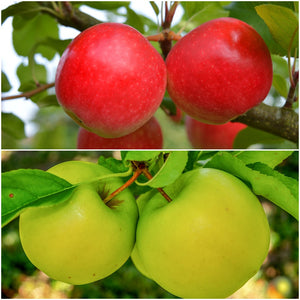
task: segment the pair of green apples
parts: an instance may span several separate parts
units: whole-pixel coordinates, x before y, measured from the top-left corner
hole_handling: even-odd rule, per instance
[[[220,170],[205,168],[197,169],[184,173],[172,185],[163,188],[172,199],[170,203],[158,192],[154,190],[142,195],[136,200],[127,188],[106,204],[101,200],[122,185],[122,181],[115,177],[90,183],[92,179],[112,172],[97,164],[75,161],[70,161],[56,165],[47,171],[61,177],[73,184],[85,182],[76,188],[69,199],[62,203],[49,207],[29,208],[20,215],[20,236],[22,245],[27,256],[35,266],[54,279],[74,284],[86,284],[106,277],[122,266],[130,256],[139,271],[156,282],[174,295],[185,298],[223,298],[232,294],[257,272],[267,255],[269,243],[269,228],[266,216],[258,199],[245,184],[233,176]]]

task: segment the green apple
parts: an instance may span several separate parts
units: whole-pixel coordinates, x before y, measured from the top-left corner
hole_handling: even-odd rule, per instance
[[[33,207],[23,212],[20,217],[19,229],[21,242],[24,250],[30,261],[38,268],[54,279],[73,284],[86,284],[103,278],[111,274],[124,264],[129,257],[135,241],[135,234],[138,211],[134,197],[127,188],[106,204],[102,202],[104,198],[123,184],[119,178],[105,179],[91,183],[91,179],[112,173],[98,164],[76,161],[70,161],[56,165],[47,171],[63,178],[73,184],[84,182],[77,187],[67,201],[50,207]]]
[[[259,269],[268,253],[270,233],[267,219],[263,209],[258,199],[244,183],[232,175],[216,169],[203,168],[187,172],[171,185],[164,189],[173,201],[169,203],[158,192],[152,197],[148,196],[148,202],[139,205],[140,215],[137,228],[135,249],[132,254],[132,260],[142,273],[155,281],[166,290],[177,296],[185,298],[224,298],[232,294],[251,278]],[[145,195],[143,200],[147,199]]]

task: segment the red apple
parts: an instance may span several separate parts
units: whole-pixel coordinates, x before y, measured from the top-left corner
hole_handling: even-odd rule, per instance
[[[249,25],[239,20],[232,18],[220,18],[204,23],[179,40],[171,50],[166,60],[168,80],[167,89],[173,101],[185,112],[199,121],[212,124],[222,124],[244,113],[264,100],[272,86],[272,60],[267,46],[259,34]]]
[[[215,125],[203,123],[198,121],[194,119],[189,116],[186,116],[186,130],[189,140],[194,148],[201,149],[232,149],[234,140],[237,134],[243,129],[247,127],[246,125],[241,123],[235,122],[230,122],[220,125]]]
[[[97,135],[81,127],[78,134],[77,147],[79,149],[161,149],[163,146],[163,138],[162,131],[160,125],[156,119],[153,116],[148,122],[136,131],[125,136],[117,138],[104,138]]]
[[[81,126],[101,136],[109,138],[124,136],[136,130],[146,123],[153,115],[159,106],[165,93],[166,83],[166,69],[165,64],[161,56],[142,34],[128,25],[113,23],[103,23],[89,28],[78,35],[65,50],[58,65],[55,82],[56,93],[58,101],[67,113]]]

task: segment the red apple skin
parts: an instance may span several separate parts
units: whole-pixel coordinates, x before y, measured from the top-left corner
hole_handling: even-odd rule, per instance
[[[167,57],[166,61],[168,80],[167,89],[173,101],[185,112],[199,121],[212,124],[222,124],[244,113],[264,100],[271,88],[273,75],[271,55],[263,39],[251,26],[237,19],[225,17],[206,22],[193,30],[176,43]]]
[[[122,137],[116,138],[104,138],[92,133],[81,127],[79,130],[77,142],[77,148],[80,149],[161,149],[163,146],[163,136],[162,131],[160,125],[156,119],[153,116],[147,123],[140,128],[134,132]]]
[[[232,149],[235,138],[239,132],[247,127],[246,125],[241,123],[235,122],[230,122],[223,124],[219,125],[215,125],[203,123],[198,121],[194,119],[189,116],[186,116],[185,123],[186,130],[189,140],[194,148],[201,149]]]
[[[128,25],[113,23],[103,23],[89,28],[78,35],[65,50],[58,65],[55,82],[56,95],[60,104],[69,115],[81,126],[101,136],[109,138],[124,136],[138,129],[150,119],[160,105],[164,95],[167,81],[165,64],[161,56],[142,34]]]

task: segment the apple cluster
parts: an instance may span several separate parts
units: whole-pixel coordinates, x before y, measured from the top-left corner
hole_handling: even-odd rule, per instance
[[[63,54],[57,69],[55,84],[57,99],[67,114],[84,129],[94,134],[95,142],[92,142],[91,134],[80,131],[79,148],[112,148],[119,147],[119,141],[114,139],[125,137],[120,148],[161,148],[161,140],[151,143],[132,144],[132,139],[143,140],[152,139],[160,129],[144,128],[145,136],[140,139],[140,133],[133,135],[151,119],[163,100],[166,90],[178,108],[196,120],[209,124],[223,124],[244,113],[264,100],[270,90],[272,82],[272,63],[269,51],[261,36],[248,24],[233,18],[220,18],[204,23],[187,34],[175,44],[164,61],[158,52],[142,34],[128,25],[113,23],[99,24],[85,30],[72,41]],[[90,136],[82,139],[83,135]]]
[[[68,161],[51,168],[47,171],[78,185],[68,200],[53,206],[31,207],[21,213],[19,226],[21,242],[26,255],[35,266],[54,279],[77,285],[90,283],[102,279],[119,269],[130,257],[139,271],[176,296],[187,298],[223,298],[229,296],[249,280],[260,268],[268,252],[270,233],[267,219],[259,200],[244,183],[232,175],[220,170],[207,168],[200,168],[184,173],[173,183],[163,189],[173,199],[170,203],[155,189],[143,194],[136,201],[128,187],[106,203],[105,198],[122,185],[121,179],[110,175],[111,171],[100,165],[79,161]],[[101,180],[96,179],[100,177],[107,177]]]

